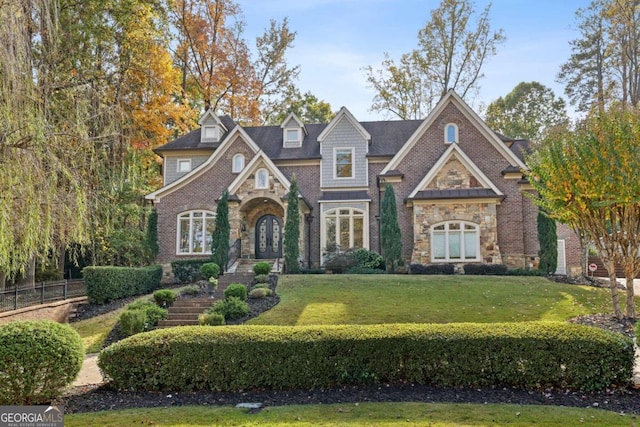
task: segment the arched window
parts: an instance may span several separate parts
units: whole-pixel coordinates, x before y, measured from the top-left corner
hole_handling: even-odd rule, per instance
[[[237,154],[233,156],[232,169],[232,173],[237,173],[241,172],[244,168],[245,162],[245,158],[243,154]]]
[[[447,262],[470,261],[476,261],[480,260],[480,241],[479,228],[477,224],[461,221],[448,221],[442,223],[436,224],[431,227],[431,258],[433,262]]]
[[[346,250],[352,248],[362,248],[365,244],[365,212],[361,210],[353,208],[339,208],[327,211],[324,215],[325,235],[325,246],[329,251],[340,250]]]
[[[179,214],[177,220],[177,254],[211,254],[212,234],[215,227],[215,214],[211,211],[195,210]]]
[[[445,127],[444,129],[444,133],[445,143],[448,144],[454,143],[458,143],[458,126],[452,123],[448,123]]]
[[[258,169],[255,175],[255,188],[258,189],[264,189],[268,188],[269,175],[267,170],[265,169]]]

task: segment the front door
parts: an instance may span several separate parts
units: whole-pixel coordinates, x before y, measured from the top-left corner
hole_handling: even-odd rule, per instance
[[[256,259],[269,259],[280,258],[282,254],[281,248],[282,246],[282,229],[280,220],[276,217],[272,215],[265,215],[259,219],[256,225]]]

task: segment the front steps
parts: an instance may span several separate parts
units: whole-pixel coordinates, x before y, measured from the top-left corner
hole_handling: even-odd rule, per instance
[[[265,262],[269,263],[272,267],[271,273],[280,273],[282,268],[283,259],[255,259],[239,258],[236,262],[233,267],[233,272],[240,273],[253,273],[253,267],[256,263],[261,262]]]

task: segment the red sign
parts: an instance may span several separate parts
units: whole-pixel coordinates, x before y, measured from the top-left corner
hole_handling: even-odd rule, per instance
[[[593,264],[589,264],[588,268],[590,272],[595,272],[597,269],[597,265],[592,263]]]

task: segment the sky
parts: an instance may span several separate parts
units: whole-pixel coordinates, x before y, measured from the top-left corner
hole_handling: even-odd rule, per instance
[[[251,47],[256,37],[264,33],[271,18],[281,22],[287,16],[290,30],[297,32],[293,47],[288,51],[287,62],[291,65],[300,65],[300,73],[297,85],[302,92],[309,91],[320,99],[329,103],[335,112],[344,106],[360,121],[382,120],[394,118],[387,113],[369,111],[375,93],[368,85],[363,68],[370,65],[375,69],[379,68],[386,51],[396,62],[403,53],[408,53],[417,47],[417,34],[430,18],[430,11],[438,7],[440,0],[236,0],[243,10],[246,25],[245,36]],[[525,81],[537,81],[551,88],[557,96],[564,96],[564,85],[556,82],[556,76],[562,64],[567,61],[571,53],[569,42],[577,38],[575,13],[578,8],[586,7],[591,0],[493,0],[490,15],[492,29],[502,29],[507,41],[497,47],[497,54],[488,59],[483,69],[485,77],[479,81],[479,96],[469,104],[481,114],[489,103],[507,94],[519,83]],[[475,0],[476,11],[482,11],[490,1]]]

